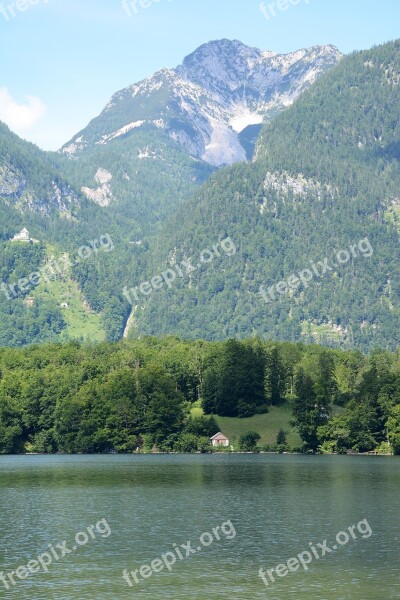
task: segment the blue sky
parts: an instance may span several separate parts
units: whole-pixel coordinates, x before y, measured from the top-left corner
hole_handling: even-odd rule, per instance
[[[287,10],[274,9],[275,17],[268,10],[266,18],[260,9],[260,0],[136,0],[136,11],[134,7],[135,0],[127,0],[128,10],[124,9],[120,0],[0,0],[0,48],[1,52],[0,101],[0,120],[6,121],[15,132],[46,149],[57,149],[100,112],[114,92],[151,74],[162,67],[175,67],[188,54],[207,40],[223,38],[238,39],[249,45],[282,53],[319,44],[334,44],[344,53],[366,48],[400,37],[400,0],[288,0]],[[264,0],[266,8],[273,0]]]

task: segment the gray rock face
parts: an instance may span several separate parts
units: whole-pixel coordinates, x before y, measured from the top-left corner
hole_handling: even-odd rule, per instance
[[[221,40],[207,43],[185,58],[182,64],[175,69],[163,69],[146,79],[116,93],[99,116],[62,148],[63,152],[73,156],[93,146],[113,143],[117,138],[129,136],[136,128],[150,127],[162,130],[184,147],[191,156],[217,166],[243,161],[249,156],[249,148],[243,145],[240,134],[249,127],[267,122],[286,108],[322,74],[339,63],[343,55],[333,46],[318,46],[284,55],[249,47],[239,41]]]

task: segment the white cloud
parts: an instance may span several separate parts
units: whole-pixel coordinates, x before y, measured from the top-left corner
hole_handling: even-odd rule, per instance
[[[44,115],[46,111],[46,105],[37,97],[27,95],[24,102],[20,104],[13,99],[6,87],[0,87],[0,120],[7,124],[12,130],[18,134],[22,135],[30,130]]]

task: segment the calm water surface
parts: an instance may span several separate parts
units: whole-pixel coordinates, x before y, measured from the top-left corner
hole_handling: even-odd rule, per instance
[[[8,590],[0,582],[0,597],[27,600],[112,600],[130,598],[188,600],[222,599],[319,600],[391,600],[400,598],[400,459],[381,457],[319,457],[252,455],[198,456],[0,457],[0,495],[1,521],[0,568],[4,573],[14,570],[64,540],[71,549],[76,535],[104,518],[113,532],[108,538],[97,532],[96,537],[49,567],[49,573],[37,572]],[[368,539],[358,538],[310,565],[307,573],[302,569],[277,580],[267,588],[258,576],[260,566],[267,570],[309,549],[309,542],[335,544],[335,534],[367,518],[374,533]],[[133,571],[189,540],[196,549],[201,535],[229,520],[234,524],[237,536],[229,540],[224,536],[185,560],[178,560],[170,573],[165,569],[131,588],[122,578],[123,570]]]

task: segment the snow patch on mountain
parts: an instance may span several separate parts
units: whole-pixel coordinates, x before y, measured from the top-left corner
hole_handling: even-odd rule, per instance
[[[239,133],[243,131],[246,127],[263,123],[263,116],[251,111],[247,106],[243,105],[242,106],[238,105],[231,118],[229,124],[235,132]]]

